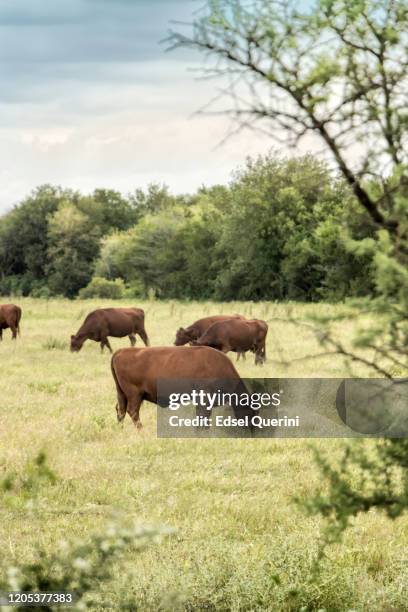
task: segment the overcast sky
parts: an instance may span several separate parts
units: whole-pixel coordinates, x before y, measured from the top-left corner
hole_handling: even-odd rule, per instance
[[[246,155],[266,152],[273,144],[264,137],[248,132],[230,140],[218,147],[229,125],[225,117],[191,116],[216,94],[216,83],[198,79],[190,69],[198,66],[199,59],[184,51],[168,54],[159,42],[165,37],[171,20],[191,21],[193,14],[202,4],[202,0],[0,0],[0,210],[6,210],[39,184],[52,183],[89,192],[98,187],[111,187],[127,193],[152,181],[166,182],[174,192],[186,192],[201,185],[227,181],[233,168],[244,161]]]

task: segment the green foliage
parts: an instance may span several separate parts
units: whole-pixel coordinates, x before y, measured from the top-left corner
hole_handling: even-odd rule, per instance
[[[323,346],[355,363],[363,364],[384,377],[406,376],[408,372],[408,201],[407,44],[408,12],[406,0],[320,0],[315,3],[295,3],[290,0],[255,0],[249,5],[245,1],[209,0],[188,34],[172,33],[169,38],[171,48],[185,47],[208,54],[205,75],[221,76],[233,74],[223,91],[233,102],[232,115],[238,127],[261,124],[271,134],[296,146],[309,133],[319,137],[354,195],[354,200],[346,197],[346,215],[336,216],[336,197],[321,198],[305,210],[303,203],[308,184],[299,191],[290,179],[284,188],[275,187],[274,200],[286,200],[289,212],[282,221],[286,234],[292,234],[287,243],[287,258],[282,262],[285,247],[274,249],[283,239],[274,226],[266,244],[262,244],[262,232],[254,229],[262,218],[264,197],[249,196],[251,215],[244,217],[236,232],[234,257],[226,273],[235,294],[243,284],[241,247],[244,254],[251,253],[248,263],[256,262],[250,274],[251,279],[269,274],[257,257],[260,247],[270,250],[265,260],[271,261],[274,273],[281,264],[286,274],[279,278],[269,277],[281,297],[284,291],[280,283],[281,277],[305,291],[307,287],[323,296],[336,278],[341,292],[343,283],[353,276],[354,287],[348,286],[347,294],[370,291],[376,299],[365,302],[366,313],[375,314],[378,323],[367,330],[364,326],[356,333],[352,350],[335,338],[334,323],[330,316],[320,317],[320,327],[314,329]],[[370,455],[360,446],[347,448],[339,466],[335,468],[318,456],[322,472],[329,482],[329,495],[314,497],[308,508],[331,519],[325,542],[336,541],[349,524],[351,518],[374,507],[383,508],[391,519],[398,516],[408,507],[408,446],[406,440],[387,440],[376,443]],[[349,215],[356,202],[365,216],[360,224]],[[258,179],[256,187],[262,189],[262,181]],[[257,245],[251,252],[252,239]]]
[[[48,245],[47,241],[48,217],[56,211],[60,202],[65,199],[73,199],[77,196],[72,192],[66,191],[59,188],[46,185],[38,188],[18,206],[2,218],[0,224],[0,251],[1,271],[3,276],[23,276],[31,280],[40,280],[44,278],[48,260],[47,253]]]
[[[235,241],[230,248],[233,256],[216,281],[221,294],[227,298],[225,287],[230,287],[231,294],[249,297],[262,290],[263,296],[303,299],[340,298],[346,295],[366,295],[377,298],[366,304],[367,309],[382,315],[383,328],[365,344],[357,333],[356,346],[374,351],[371,362],[361,354],[347,353],[353,361],[363,360],[383,375],[407,371],[408,251],[408,214],[407,93],[408,89],[406,32],[408,27],[408,12],[405,0],[321,0],[303,5],[287,0],[255,0],[250,4],[240,0],[214,0],[207,3],[197,15],[192,28],[187,34],[172,32],[168,40],[172,49],[182,47],[207,53],[206,76],[223,77],[234,74],[221,91],[233,104],[230,114],[238,127],[260,127],[279,140],[296,147],[302,139],[312,135],[320,140],[354,197],[345,194],[343,215],[341,211],[343,202],[336,190],[310,199],[308,180],[298,185],[289,171],[287,186],[274,185],[276,190],[272,197],[278,219],[285,199],[287,207],[281,221],[287,241],[273,222],[266,228],[263,223],[264,207],[263,174],[259,173],[257,183],[247,193],[249,215],[243,215],[233,234]],[[331,334],[327,328],[320,335],[328,343]],[[329,342],[343,356],[344,348],[338,343]],[[258,289],[262,279],[268,279],[267,284]],[[266,254],[265,260],[258,255],[262,249]],[[387,363],[378,366],[378,357]]]
[[[51,468],[48,466],[46,454],[41,450],[32,461],[27,462],[21,474],[15,472],[11,472],[4,477],[0,482],[0,501],[7,506],[14,506],[22,503],[26,504],[35,500],[45,485],[49,484],[53,484],[57,481],[57,477]]]
[[[0,580],[0,590],[5,591],[48,592],[66,592],[73,593],[75,604],[73,609],[95,608],[95,595],[101,582],[109,580],[113,570],[125,553],[141,551],[153,542],[159,542],[168,531],[163,529],[136,526],[126,527],[116,522],[110,522],[104,531],[81,541],[70,543],[64,541],[60,542],[54,553],[49,554],[39,548],[36,561],[18,566],[9,565],[6,579]],[[45,611],[59,608],[45,604],[36,608]],[[16,606],[16,610],[25,609],[24,606]]]
[[[79,297],[82,299],[102,298],[111,299],[121,299],[125,293],[125,285],[122,279],[119,278],[113,281],[98,277],[93,277],[87,286],[83,288],[79,291]]]
[[[84,286],[90,279],[92,263],[98,253],[100,232],[94,226],[90,218],[71,203],[63,202],[49,220],[48,231],[49,244],[48,253],[50,263],[47,270],[50,289],[56,295],[61,294],[71,298],[75,296],[80,288]]]
[[[342,241],[341,228],[346,232],[347,222],[351,216],[352,198],[342,182],[332,180],[326,166],[310,156],[289,160],[270,157],[249,160],[246,167],[237,173],[231,187],[232,209],[227,221],[219,246],[219,259],[221,264],[216,284],[217,297],[231,300],[235,296],[245,299],[293,299],[305,301],[314,301],[322,299],[341,299],[348,295],[355,295],[356,289],[351,283],[356,280],[360,290],[365,293],[370,292],[370,276],[367,272],[370,261],[348,253]],[[358,223],[363,227],[367,220],[360,214]],[[361,231],[371,232],[369,226]]]
[[[128,283],[136,283],[142,296],[152,287],[158,297],[189,299],[215,298],[221,300],[246,299],[296,299],[307,301],[326,299],[338,300],[348,295],[365,295],[373,291],[371,269],[372,257],[347,250],[339,228],[355,237],[373,235],[373,228],[353,203],[350,194],[341,181],[332,179],[326,166],[310,156],[289,160],[270,155],[256,160],[248,159],[247,165],[235,174],[229,188],[218,187],[199,191],[194,200],[187,205],[181,201],[170,208],[165,206],[142,218],[137,225],[123,233],[116,232],[103,239],[100,255],[96,264],[96,273],[110,279],[121,277]]]
[[[166,186],[151,184],[146,191],[138,190],[127,201],[115,191],[97,190],[90,196],[50,187],[39,188],[33,195],[0,220],[0,294],[48,297],[53,295],[95,297],[118,299],[124,295],[144,298],[151,289],[158,298],[183,299],[253,300],[268,299],[315,301],[326,299],[334,301],[350,296],[370,295],[375,291],[374,259],[380,257],[375,251],[356,247],[364,239],[375,240],[375,230],[367,215],[359,210],[344,183],[332,177],[325,165],[311,156],[287,159],[272,154],[249,160],[235,173],[229,186],[202,187],[193,196],[171,196]],[[31,214],[31,224],[38,217],[38,224],[29,231],[22,227],[26,214]],[[22,252],[7,248],[14,240]],[[41,233],[36,232],[41,222]],[[22,242],[15,237],[23,235]]]
[[[315,495],[305,499],[297,498],[297,502],[301,504],[309,514],[322,516],[326,521],[316,559],[315,572],[320,571],[322,561],[326,555],[327,547],[331,544],[340,542],[346,529],[351,525],[353,520],[358,514],[367,512],[375,508],[384,512],[390,518],[394,520],[408,510],[408,439],[386,439],[380,441],[374,446],[363,441],[354,441],[346,446],[341,456],[334,462],[314,449],[316,462],[320,470],[323,485]]]
[[[356,521],[356,529],[345,534],[344,546],[332,546],[317,583],[306,581],[319,543],[319,516],[307,517],[291,501],[295,493],[305,498],[318,490],[321,479],[306,440],[259,440],[255,447],[246,440],[220,439],[213,445],[157,438],[155,409],[147,403],[142,409],[144,435],[137,440],[130,418],[121,429],[116,423],[114,386],[108,374],[109,356],[100,354],[99,347],[93,342],[74,358],[67,348],[56,356],[41,346],[50,334],[67,341],[90,310],[104,305],[99,301],[21,299],[25,320],[22,346],[10,352],[10,341],[0,345],[3,374],[0,378],[1,397],[7,398],[7,409],[2,411],[0,433],[0,479],[11,469],[21,474],[26,461],[42,447],[49,449],[58,478],[54,485],[44,482],[39,490],[38,510],[1,508],[0,541],[4,554],[0,556],[0,575],[6,577],[8,567],[37,562],[39,549],[53,555],[61,539],[88,541],[93,533],[101,534],[116,506],[130,519],[139,517],[143,524],[175,526],[177,534],[158,546],[133,554],[131,547],[121,563],[114,566],[112,580],[98,582],[92,593],[97,600],[94,609],[124,610],[123,599],[130,601],[129,610],[243,610],[287,612],[306,606],[308,610],[404,610],[406,605],[408,513],[392,523],[372,510]],[[268,360],[261,376],[288,377],[343,377],[348,374],[341,359],[329,356],[304,361],[305,355],[322,353],[318,343],[306,327],[298,328],[287,322],[287,305],[268,302],[183,302],[175,301],[135,302],[147,312],[147,328],[154,346],[172,345],[176,329],[205,315],[236,313],[263,319],[279,318],[271,323],[267,341]],[[344,317],[353,311],[348,305],[292,304],[292,316],[306,322],[311,313],[343,317],[337,326],[339,336],[347,347],[362,316],[357,308],[353,322]],[[324,439],[314,442],[333,462],[342,452],[342,440]],[[236,363],[243,378],[259,377],[253,358]],[[111,339],[113,350],[128,346],[127,340]],[[44,389],[61,381],[61,386],[55,395]],[[364,321],[369,329],[378,323],[373,315]],[[359,364],[358,375],[369,375],[367,367]],[[120,306],[132,305],[127,298]],[[165,609],[163,597],[171,604]],[[178,595],[179,605],[171,598]]]
[[[95,189],[92,196],[82,200],[83,204],[79,200],[78,207],[86,214],[92,218],[93,222],[99,226],[102,235],[107,234],[114,230],[125,230],[133,225],[138,220],[138,212],[132,201],[126,199],[117,191],[105,189]]]
[[[235,173],[228,187],[201,188],[194,196],[172,196],[166,187],[153,184],[145,191],[137,190],[127,201],[114,191],[96,190],[91,197],[49,187],[42,188],[0,220],[0,293],[4,295],[28,295],[47,297],[53,295],[95,297],[118,299],[124,295],[145,297],[151,289],[159,299],[256,299],[318,301],[323,299],[340,300],[348,296],[370,295],[375,291],[374,259],[380,257],[375,251],[354,247],[364,239],[374,240],[375,230],[367,215],[358,209],[344,182],[332,178],[326,166],[311,156],[287,159],[272,154],[249,160]],[[43,223],[40,239],[36,231],[24,234],[20,255],[6,248],[19,234],[27,212]],[[33,253],[33,266],[27,255]],[[37,258],[42,262],[38,269]]]
[[[99,253],[100,237],[116,230],[124,230],[132,225],[137,220],[138,216],[132,203],[115,191],[98,189],[88,198],[76,192],[46,185],[37,189],[10,212],[0,219],[0,295],[34,295],[38,297],[46,297],[51,294],[72,297],[92,278],[94,260]]]
[[[163,184],[152,183],[148,185],[146,192],[139,188],[129,196],[130,201],[135,211],[136,216],[138,220],[149,214],[155,214],[170,209],[176,204],[178,199],[170,194],[167,186]]]
[[[0,591],[41,592],[68,592],[73,594],[75,602],[73,608],[78,610],[94,607],[94,597],[101,582],[109,580],[113,570],[125,553],[140,551],[153,542],[158,542],[171,531],[163,528],[141,527],[137,525],[127,526],[117,520],[111,522],[102,532],[75,542],[60,541],[51,554],[38,547],[35,561],[18,565],[9,564],[5,576],[0,577]],[[55,484],[57,477],[48,465],[45,453],[41,451],[33,461],[28,462],[21,475],[10,473],[0,482],[0,501],[14,509],[24,501],[26,507],[33,505],[41,489],[48,484]],[[59,608],[45,603],[36,609],[46,611]],[[26,608],[22,606],[15,606],[18,611]]]

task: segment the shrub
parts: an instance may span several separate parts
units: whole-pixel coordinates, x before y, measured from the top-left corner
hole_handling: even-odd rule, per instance
[[[49,299],[51,296],[51,291],[49,287],[43,284],[40,284],[36,283],[33,287],[30,292],[30,296],[36,298],[45,299]]]
[[[125,525],[117,520],[107,525],[103,531],[73,542],[61,541],[52,554],[39,547],[34,562],[8,565],[4,576],[0,576],[0,591],[49,592],[63,592],[74,593],[75,609],[82,610],[95,607],[94,599],[100,591],[101,583],[110,579],[116,566],[126,554],[137,552],[154,542],[160,542],[163,537],[171,533],[170,529],[151,527],[141,527],[136,524]],[[55,484],[57,477],[48,465],[45,453],[41,451],[32,461],[28,462],[21,474],[8,474],[0,482],[0,501],[7,502],[12,508],[20,500],[25,502],[34,501],[46,483]],[[37,610],[50,611],[60,607],[57,605],[44,603]],[[25,609],[25,604],[16,606],[16,610]]]
[[[125,526],[112,522],[101,532],[93,535],[87,539],[77,541],[73,543],[61,542],[54,553],[49,554],[39,548],[36,562],[15,566],[9,565],[6,580],[0,581],[0,587],[5,591],[16,591],[35,592],[39,591],[72,593],[75,601],[75,609],[83,610],[87,608],[95,609],[95,594],[99,592],[101,583],[111,579],[114,568],[126,552],[139,552],[153,542],[158,542],[170,531],[162,528],[130,526]],[[43,604],[38,610],[50,611],[57,608],[52,605]],[[21,610],[25,607],[18,606],[16,610]]]
[[[113,281],[98,277],[94,277],[87,286],[79,291],[79,297],[83,299],[96,298],[121,299],[125,293],[125,285],[123,279],[117,279]]]
[[[146,292],[142,281],[136,279],[126,284],[125,297],[130,298],[141,298],[146,299]]]
[[[33,459],[27,462],[21,473],[14,471],[7,474],[0,482],[0,504],[9,509],[26,508],[35,508],[43,490],[49,485],[54,485],[57,481],[57,476],[49,466],[47,462],[46,454],[41,450]]]

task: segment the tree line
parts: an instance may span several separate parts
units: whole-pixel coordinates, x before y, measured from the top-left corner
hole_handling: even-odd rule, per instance
[[[326,165],[311,155],[289,159],[270,154],[253,159],[248,158],[245,164],[234,172],[229,184],[201,188],[189,195],[172,195],[165,185],[153,184],[126,197],[113,190],[97,189],[90,195],[47,185],[39,187],[0,219],[0,294],[7,295],[86,297],[145,297],[150,294],[165,299],[263,300],[338,301],[350,296],[367,296],[376,293],[372,250],[360,247],[375,237],[376,227],[366,212],[359,207],[344,180],[333,176]]]

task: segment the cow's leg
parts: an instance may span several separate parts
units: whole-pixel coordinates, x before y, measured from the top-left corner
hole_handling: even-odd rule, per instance
[[[0,341],[2,341],[3,337],[3,330],[4,329],[0,328]]]
[[[112,355],[113,352],[112,349],[107,337],[103,338],[102,338],[100,343],[101,347],[101,352],[103,352],[104,346],[108,346],[107,347]]]
[[[122,406],[120,402],[118,401],[115,406],[117,414],[117,419],[118,423],[121,423],[125,417],[126,415],[126,407]]]
[[[142,429],[142,426],[139,415],[140,411],[140,407],[142,402],[142,396],[138,393],[134,393],[129,399],[128,397],[127,411],[137,429]]]
[[[262,346],[258,346],[256,347],[255,356],[255,365],[262,365],[264,361],[263,355],[263,351]]]
[[[265,340],[263,340],[257,345],[256,350],[256,352],[258,352],[260,360],[259,362],[262,364],[266,361],[266,353]]]
[[[237,357],[236,361],[239,361],[240,357],[241,358],[244,360],[246,360],[246,355],[245,351],[237,351]]]
[[[259,347],[256,343],[254,346],[255,361],[255,365],[258,365],[259,363],[260,356],[259,355]]]
[[[15,340],[17,337],[17,328],[13,326],[11,326],[12,335],[12,339]]]
[[[132,347],[135,346],[136,342],[136,338],[134,334],[131,334],[128,336]]]
[[[145,346],[149,346],[149,340],[147,335],[144,329],[141,329],[138,333],[145,345]]]

